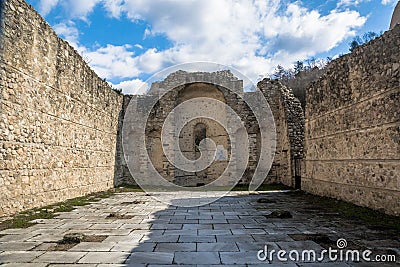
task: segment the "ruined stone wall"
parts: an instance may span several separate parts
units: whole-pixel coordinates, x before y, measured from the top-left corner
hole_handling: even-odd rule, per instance
[[[238,114],[244,123],[249,137],[249,156],[246,171],[240,182],[242,184],[248,184],[258,163],[260,140],[260,133],[256,119],[252,111],[246,103],[246,99],[252,98],[253,92],[243,92],[243,82],[239,80],[228,71],[212,73],[188,73],[181,70],[170,75],[162,82],[153,83],[149,94],[141,96],[125,96],[123,114],[132,98],[138,103],[136,109],[148,108],[148,104],[169,88],[175,88],[161,97],[147,121],[146,136],[148,151],[155,167],[161,175],[170,181],[182,185],[196,186],[197,184],[208,183],[219,175],[212,175],[205,178],[179,174],[163,154],[162,145],[160,141],[161,129],[166,117],[183,99],[185,100],[200,96],[218,99],[224,102]],[[265,80],[258,85],[269,103],[272,112],[274,116],[277,133],[277,149],[274,162],[270,172],[265,174],[265,183],[271,183],[282,182],[290,186],[295,186],[293,163],[293,159],[303,157],[304,118],[300,103],[293,95],[290,90],[277,81]],[[118,172],[116,176],[116,184],[135,184],[130,174],[122,152],[121,139],[121,131],[118,146]],[[214,135],[214,142],[226,145],[225,132],[218,130]],[[213,166],[211,173],[220,174],[225,167],[222,162],[217,167]],[[192,143],[193,136],[180,139]],[[224,86],[212,85],[217,82],[226,84]],[[216,131],[218,127],[210,124],[209,127]],[[214,112],[224,114],[227,110],[221,110]],[[195,91],[186,91],[192,87]],[[181,146],[185,151],[185,144]],[[120,131],[123,124],[121,120]],[[231,92],[225,88],[231,88]],[[209,124],[205,120],[203,124]]]
[[[276,80],[265,79],[259,82],[257,86],[262,91],[268,102],[274,116],[277,135],[277,141],[275,157],[271,172],[277,176],[277,181],[292,187],[299,187],[295,180],[296,172],[300,176],[299,169],[303,158],[304,132],[304,116],[300,101],[296,98],[294,96],[291,90]]]
[[[33,8],[21,0],[1,0],[2,12],[0,30],[0,141],[0,215],[7,214],[60,201],[113,187],[116,139],[118,116],[122,103],[122,97],[113,91],[108,84],[99,78],[69,44],[57,37],[55,33]]]
[[[400,2],[399,0],[396,6],[392,15],[390,26],[390,29],[392,29],[398,24],[400,24]]]
[[[392,30],[387,32],[380,37],[355,49],[353,53],[342,57],[328,64],[328,72],[307,90],[306,127],[306,155],[305,160],[306,170],[302,183],[305,190],[312,193],[342,199],[360,205],[382,210],[391,214],[400,215],[400,79],[400,24]]]
[[[225,170],[227,161],[214,162],[204,172],[192,173],[184,172],[174,167],[164,155],[160,138],[163,124],[168,114],[170,114],[174,108],[183,102],[198,97],[206,97],[212,99],[216,99],[225,103],[230,106],[236,106],[231,103],[233,100],[238,101],[234,94],[222,86],[212,84],[218,81],[223,83],[227,87],[243,93],[243,82],[234,77],[230,72],[202,73],[189,73],[182,71],[178,71],[169,75],[164,81],[153,83],[149,93],[142,96],[125,96],[124,107],[122,114],[126,112],[128,104],[133,99],[137,106],[136,108],[140,113],[149,108],[154,99],[158,99],[157,103],[151,111],[146,124],[146,143],[147,151],[156,169],[165,179],[178,185],[193,186],[209,183],[219,177],[221,173]],[[227,134],[221,126],[211,120],[203,119],[192,121],[184,127],[180,141],[180,149],[187,158],[192,158],[196,156],[196,152],[191,150],[194,143],[191,127],[194,127],[197,122],[203,122],[207,127],[207,137],[213,139],[216,144],[228,149],[228,139]],[[134,184],[135,182],[128,169],[126,159],[122,153],[118,152],[119,159],[117,184]],[[122,120],[119,134],[118,151],[122,151],[122,134],[121,132],[123,123]],[[215,110],[216,115],[226,113],[225,109],[220,111]],[[202,107],[192,107],[197,109],[201,112]],[[168,144],[173,147],[176,144]],[[170,92],[164,93],[171,88]]]

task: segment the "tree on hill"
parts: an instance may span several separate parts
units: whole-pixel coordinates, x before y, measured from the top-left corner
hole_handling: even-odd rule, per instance
[[[272,75],[270,75],[271,78],[280,80],[283,84],[291,88],[294,95],[300,100],[303,110],[305,110],[306,100],[306,89],[312,82],[316,80],[323,75],[326,71],[325,67],[332,59],[330,56],[325,59],[320,59],[318,60],[312,57],[303,61],[295,61],[293,68],[289,68],[285,69],[283,66],[279,65],[276,67]],[[370,31],[365,33],[361,36],[355,36],[349,44],[349,49],[351,53],[355,48],[376,38],[383,33],[378,34],[372,31]]]
[[[302,61],[296,61],[293,68],[286,69],[280,65],[277,66],[270,78],[277,79],[285,85],[291,88],[295,97],[297,97],[301,103],[304,112],[305,109],[306,99],[306,89],[309,85],[312,82],[319,78],[325,71],[325,65],[330,62],[333,58],[322,59],[318,60],[312,57],[312,58]]]
[[[352,52],[355,48],[376,38],[380,35],[383,33],[380,33],[380,34],[370,31],[365,33],[364,33],[362,37],[360,36],[355,36],[351,42],[349,44],[349,51]]]

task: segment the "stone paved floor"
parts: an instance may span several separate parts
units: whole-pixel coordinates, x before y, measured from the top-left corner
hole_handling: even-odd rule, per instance
[[[73,211],[64,213],[53,219],[38,220],[38,224],[26,229],[10,229],[0,232],[4,236],[0,238],[0,265],[5,266],[99,266],[167,266],[173,264],[189,266],[205,266],[220,265],[251,266],[255,265],[282,266],[374,266],[369,262],[333,262],[326,258],[321,262],[313,263],[307,260],[282,262],[278,260],[276,255],[271,261],[260,261],[257,257],[257,251],[262,250],[266,244],[268,249],[283,250],[314,250],[318,253],[329,246],[336,250],[336,239],[343,238],[347,239],[349,249],[371,249],[376,254],[384,254],[397,253],[397,265],[399,262],[400,236],[389,236],[383,231],[370,229],[356,222],[343,219],[336,214],[317,209],[301,195],[278,192],[272,192],[255,195],[239,192],[232,192],[227,196],[211,204],[199,207],[185,208],[172,206],[159,202],[143,193],[122,193],[89,205],[80,207]],[[82,242],[66,251],[46,251],[68,233],[83,233],[87,235],[96,235],[107,236],[102,242]],[[283,219],[269,218],[265,216],[278,209],[290,210],[294,218]],[[131,215],[129,219],[117,218],[105,218],[111,213]],[[375,266],[395,266],[396,263],[380,263]],[[180,193],[179,198],[188,200],[188,193]],[[258,198],[266,198],[268,203],[257,203]],[[309,240],[311,234],[320,234],[319,238]]]

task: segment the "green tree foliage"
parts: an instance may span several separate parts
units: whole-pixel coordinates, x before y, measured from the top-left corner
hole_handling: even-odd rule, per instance
[[[293,68],[286,69],[282,66],[278,65],[271,76],[271,78],[280,80],[283,84],[291,88],[294,95],[300,100],[303,110],[305,110],[306,100],[306,90],[312,82],[316,80],[323,75],[326,71],[325,67],[332,59],[330,56],[325,59],[318,59],[318,60],[312,57],[303,61],[295,61]],[[357,47],[374,39],[383,33],[378,34],[374,32],[370,31],[365,33],[361,36],[355,36],[349,44],[349,50],[352,51]]]
[[[306,89],[309,85],[311,83],[320,77],[325,71],[325,65],[333,59],[329,57],[326,59],[318,59],[312,58],[302,61],[295,61],[293,68],[286,69],[280,65],[277,66],[271,76],[271,78],[280,80],[283,84],[291,88],[295,97],[297,97],[301,103],[304,112],[305,109],[306,101]]]

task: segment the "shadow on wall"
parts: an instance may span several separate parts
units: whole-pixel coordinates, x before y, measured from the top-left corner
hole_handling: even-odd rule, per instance
[[[130,95],[123,95],[123,101],[122,106],[119,113],[118,120],[118,124],[115,148],[114,174],[114,187],[116,187],[124,184],[128,184],[135,185],[135,182],[131,176],[127,177],[125,174],[130,173],[125,162],[124,154],[123,150],[122,141],[122,132],[123,122],[126,110],[132,96]]]
[[[123,105],[123,106],[120,111],[118,117],[118,124],[116,140],[115,147],[114,171],[114,180],[113,178],[114,183],[114,187],[118,186],[123,174],[121,160],[123,160],[122,141],[122,124],[125,113],[124,110],[125,97],[124,96]]]

